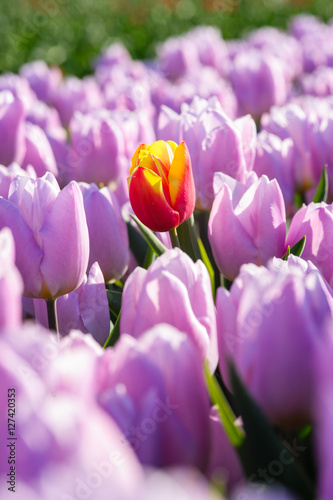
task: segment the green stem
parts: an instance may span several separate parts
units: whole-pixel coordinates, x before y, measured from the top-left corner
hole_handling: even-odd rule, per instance
[[[194,262],[201,258],[200,250],[198,243],[198,237],[195,225],[194,216],[192,215],[189,219],[182,223],[178,228],[178,232],[180,244],[181,249],[191,257]]]
[[[169,233],[172,245],[173,248],[177,247],[180,248],[180,245],[178,237],[177,230],[176,228],[169,230]]]
[[[49,329],[54,331],[57,333],[58,339],[60,341],[59,332],[57,319],[56,306],[56,299],[46,299],[47,311],[48,319]]]

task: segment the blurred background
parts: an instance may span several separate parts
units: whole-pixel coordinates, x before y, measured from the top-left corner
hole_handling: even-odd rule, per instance
[[[93,61],[101,51],[113,42],[120,39],[126,46],[133,58],[149,59],[154,57],[156,44],[170,36],[182,33],[199,24],[210,24],[220,28],[225,39],[239,38],[248,32],[263,25],[268,25],[286,28],[291,16],[301,12],[313,13],[325,21],[333,17],[333,3],[323,0],[152,0],[19,0],[12,2],[1,0],[0,23],[1,38],[0,47],[0,72],[12,71],[16,72],[23,63],[38,59],[61,66],[65,74],[74,74],[80,77],[91,72]]]

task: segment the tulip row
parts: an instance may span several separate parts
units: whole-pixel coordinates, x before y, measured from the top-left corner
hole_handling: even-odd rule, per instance
[[[22,499],[93,499],[114,498],[124,499],[162,497],[251,499],[332,499],[333,489],[331,474],[333,317],[333,150],[328,136],[333,123],[330,98],[309,98],[304,95],[323,71],[311,47],[319,41],[321,30],[331,37],[331,28],[310,17],[295,18],[289,34],[266,28],[253,33],[245,40],[227,45],[215,29],[203,26],[161,45],[156,64],[135,63],[119,43],[112,46],[98,59],[94,77],[64,79],[59,70],[38,62],[26,64],[18,75],[0,75],[0,181],[0,372],[3,382],[0,394],[0,433],[7,438],[7,388],[15,388],[17,403],[17,473],[11,483],[7,446],[0,446],[0,473],[10,482],[0,481],[1,498],[6,498],[11,485]],[[329,75],[329,48],[324,62]]]

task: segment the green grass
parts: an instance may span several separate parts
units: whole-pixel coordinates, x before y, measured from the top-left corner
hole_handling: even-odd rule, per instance
[[[0,72],[11,71],[16,72],[23,63],[40,58],[51,64],[59,64],[65,72],[82,76],[92,71],[92,62],[103,49],[115,40],[122,40],[134,58],[154,58],[156,44],[172,35],[180,34],[199,24],[209,24],[217,26],[222,30],[224,38],[239,38],[254,28],[264,25],[270,25],[286,28],[290,16],[300,12],[310,12],[326,20],[333,16],[333,5],[325,0],[306,1],[268,0],[167,0],[75,0],[16,0],[12,1],[0,0],[0,29],[1,33],[0,58]]]

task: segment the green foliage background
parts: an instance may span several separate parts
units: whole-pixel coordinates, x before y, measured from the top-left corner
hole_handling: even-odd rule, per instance
[[[92,71],[92,63],[101,50],[115,40],[122,40],[134,58],[146,59],[154,57],[156,44],[170,36],[182,33],[199,24],[211,24],[219,27],[226,39],[241,37],[254,28],[264,25],[270,25],[286,28],[291,16],[300,12],[308,12],[319,16],[326,21],[333,16],[333,3],[323,0],[172,0],[0,0],[0,30],[1,34],[0,49],[0,72],[11,71],[16,72],[23,63],[40,58],[51,64],[59,64],[66,73],[81,76]]]

